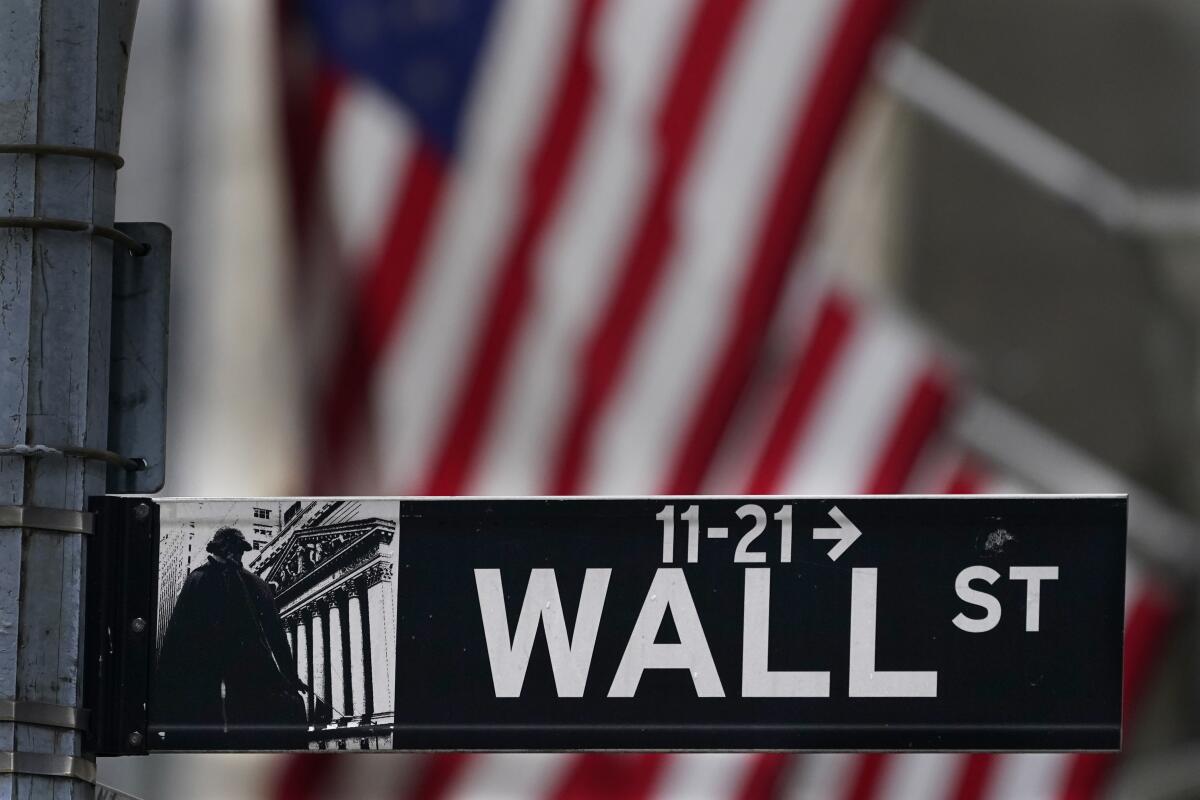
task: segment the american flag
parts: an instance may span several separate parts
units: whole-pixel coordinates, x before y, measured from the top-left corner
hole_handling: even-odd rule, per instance
[[[947,424],[962,382],[926,340],[894,312],[829,287],[805,266],[804,232],[825,166],[876,44],[897,10],[895,0],[307,0],[284,5],[281,43],[301,314],[310,364],[316,490],[413,494],[879,493],[989,491],[999,480],[952,441]],[[875,798],[1090,797],[1101,784],[1109,758],[1065,755],[450,754],[383,758],[290,757],[274,784],[278,800],[345,797],[741,797]],[[1170,605],[1156,587],[1134,581],[1129,594],[1127,704],[1135,702]]]

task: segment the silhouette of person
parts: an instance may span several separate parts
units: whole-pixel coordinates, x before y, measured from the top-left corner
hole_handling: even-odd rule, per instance
[[[172,612],[158,660],[151,717],[160,749],[305,749],[308,743],[305,704],[299,693],[307,689],[299,678],[271,587],[241,565],[242,557],[251,547],[240,530],[225,526],[217,531],[208,546],[209,560],[189,573]]]

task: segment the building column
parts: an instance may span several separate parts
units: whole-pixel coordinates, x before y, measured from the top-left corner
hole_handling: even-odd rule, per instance
[[[310,616],[308,610],[302,609],[299,612],[298,643],[297,651],[298,671],[300,677],[309,688],[307,695],[308,718],[311,723],[314,714],[312,661],[310,656],[312,639],[311,634]]]
[[[367,667],[365,651],[361,596],[361,588],[353,583],[348,589],[347,608],[347,622],[349,646],[349,661],[351,678],[351,701],[354,716],[362,716],[368,713],[366,703],[367,697],[365,672]]]
[[[348,596],[345,587],[341,587],[336,597],[340,623],[340,636],[339,649],[342,678],[342,691],[345,717],[354,717],[353,675],[355,668],[350,639],[350,628],[348,612]]]
[[[327,650],[327,641],[322,611],[319,605],[315,604],[311,618],[312,624],[312,646],[313,676],[312,691],[320,698],[322,706],[327,706],[329,698],[327,679],[327,664],[325,657]],[[318,721],[326,722],[323,711],[318,713]]]
[[[395,625],[394,602],[389,564],[372,575],[375,582],[368,586],[367,599],[371,628],[368,634],[371,638],[372,707],[374,715],[393,711],[392,697],[394,685],[394,674],[392,670]]]
[[[289,625],[290,643],[297,676],[303,678],[300,667],[301,662],[299,657],[300,647],[300,639],[299,620],[297,616],[293,615],[289,621]]]
[[[296,627],[294,618],[290,617],[284,620],[285,629],[289,650],[292,656],[293,664],[297,664]]]
[[[346,699],[344,689],[344,653],[342,647],[342,612],[337,597],[330,597],[328,608],[328,634],[327,638],[329,655],[328,664],[328,683],[330,688],[329,695],[334,720],[349,715],[346,705]]]
[[[373,623],[370,612],[370,606],[367,594],[369,582],[364,575],[359,580],[358,586],[360,593],[360,617],[363,633],[363,653],[362,664],[364,676],[364,715],[368,717],[374,714],[375,710],[374,706],[373,643],[372,637]]]

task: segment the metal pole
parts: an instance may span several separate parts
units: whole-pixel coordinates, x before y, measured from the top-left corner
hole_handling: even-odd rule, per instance
[[[0,228],[0,443],[107,447],[112,242],[85,232]],[[116,152],[126,67],[137,0],[7,0],[0,15],[0,144],[45,144]],[[25,528],[0,528],[0,698],[70,707],[81,702],[83,591],[86,535]],[[115,201],[115,165],[107,160],[78,155],[0,154],[0,217],[56,217],[112,226]],[[28,774],[61,759],[21,756],[25,753],[78,757],[76,773],[86,775],[95,760],[83,754],[81,731],[24,722],[0,722],[0,752],[16,752],[8,761],[14,771],[0,773],[0,798],[93,798],[93,785],[81,778]],[[69,457],[33,459],[0,456],[0,504],[83,510],[89,495],[105,492],[105,463]]]
[[[1138,190],[1075,148],[951,71],[910,44],[895,39],[882,48],[876,63],[876,73],[883,85],[904,102],[1042,190],[1079,209],[1113,232],[1154,239],[1177,238],[1193,241],[1200,233],[1200,193]]]

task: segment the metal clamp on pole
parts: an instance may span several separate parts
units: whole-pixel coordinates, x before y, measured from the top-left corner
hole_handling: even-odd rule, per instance
[[[93,530],[93,514],[89,512],[61,509],[54,509],[30,506],[0,505],[0,528],[17,528],[77,534],[91,534]],[[9,701],[0,700],[0,720],[3,719],[4,703]]]
[[[87,729],[88,713],[86,709],[49,703],[0,699],[0,722],[13,722],[65,729],[82,730]]]
[[[0,752],[0,774],[12,774],[70,778],[91,784],[95,782],[95,764],[83,758],[72,756],[56,754],[25,752]]]
[[[112,227],[79,220],[51,217],[15,217],[0,217],[0,228],[22,228],[38,230],[53,230],[78,233],[102,237],[121,245],[130,251],[135,256],[143,256],[150,252],[150,247],[147,243],[139,242],[126,234]]]
[[[29,155],[38,156],[42,155],[76,157],[94,160],[102,160],[110,162],[117,170],[124,166],[124,160],[118,153],[88,147],[34,143],[24,143],[22,144],[0,144],[0,154]]]
[[[30,458],[53,456],[61,456],[102,461],[130,472],[136,472],[148,469],[145,459],[135,457],[131,458],[109,450],[68,445],[51,446],[40,444],[0,444],[0,456],[12,456]]]

